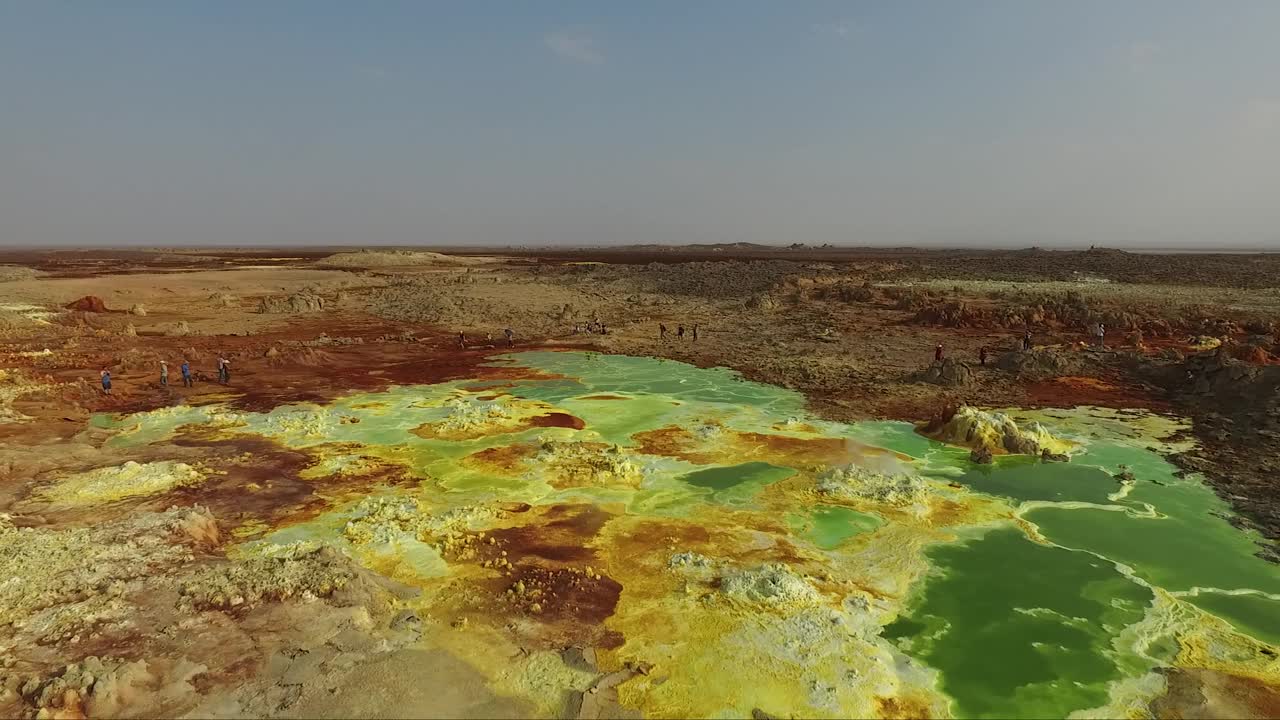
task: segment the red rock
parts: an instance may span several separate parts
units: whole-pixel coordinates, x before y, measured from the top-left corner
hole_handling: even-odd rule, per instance
[[[86,312],[101,313],[105,313],[109,312],[104,302],[101,298],[91,295],[87,295],[65,306],[66,309]]]

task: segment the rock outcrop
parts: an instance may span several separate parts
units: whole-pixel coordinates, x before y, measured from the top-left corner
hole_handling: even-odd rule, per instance
[[[105,313],[110,312],[107,308],[104,301],[97,296],[87,295],[65,305],[65,309],[83,312],[100,313]]]
[[[239,306],[239,298],[226,292],[212,293],[208,298],[209,302],[214,306],[220,308],[230,308]]]
[[[361,251],[337,253],[316,261],[317,266],[341,268],[361,268],[428,265],[472,265],[490,262],[488,258],[477,258],[446,255],[434,252],[409,250],[359,250]]]
[[[996,361],[996,367],[1014,373],[1021,378],[1031,380],[1042,380],[1060,376],[1080,374],[1085,364],[1084,358],[1077,353],[1054,348],[1039,348],[1028,351],[1013,351],[1002,354]]]
[[[946,358],[941,361],[936,361],[927,368],[914,376],[915,380],[950,387],[963,387],[971,384],[974,379],[973,371],[969,365],[953,358]]]
[[[273,296],[264,298],[259,302],[258,312],[264,314],[293,314],[322,311],[325,306],[324,298],[313,292],[304,291],[286,296]]]

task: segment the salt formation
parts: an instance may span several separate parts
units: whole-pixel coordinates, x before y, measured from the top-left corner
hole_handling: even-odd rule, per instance
[[[513,409],[506,403],[496,401],[482,402],[460,397],[450,398],[445,404],[449,414],[437,425],[442,434],[467,434],[478,429],[496,425],[500,426],[516,417]]]
[[[837,499],[872,502],[885,505],[900,506],[910,505],[924,501],[929,493],[928,485],[920,476],[902,473],[884,474],[854,465],[829,469],[819,477],[816,487],[817,492]]]
[[[129,595],[146,587],[153,589],[167,570],[187,565],[193,561],[192,545],[216,541],[217,531],[212,518],[202,508],[174,508],[162,513],[146,513],[123,520],[86,527],[62,530],[14,527],[8,516],[0,514],[0,578],[0,624],[41,642],[67,641],[90,627],[127,620]]]
[[[39,490],[39,497],[56,505],[73,506],[93,505],[132,497],[158,494],[180,487],[195,485],[203,481],[205,476],[203,472],[185,463],[172,461],[161,461],[141,464],[134,461],[129,461],[121,465],[95,469],[67,476],[52,486]]]
[[[236,563],[199,568],[179,586],[184,603],[194,608],[225,608],[256,604],[264,601],[297,598],[308,600],[329,595],[347,586],[356,575],[347,560],[333,548],[313,543],[296,543],[282,546],[266,545],[257,555],[239,559]]]
[[[778,608],[796,608],[819,605],[823,600],[822,596],[805,580],[783,564],[774,563],[747,570],[730,570],[721,577],[721,590],[728,597],[741,602]]]
[[[249,430],[270,437],[288,437],[293,440],[316,439],[330,439],[337,431],[341,420],[327,407],[297,407],[284,410],[276,411],[265,415],[220,411],[211,414],[208,421],[211,426],[227,429]]]
[[[637,488],[646,476],[638,464],[627,457],[623,449],[618,446],[590,442],[543,440],[535,461],[556,476],[555,485],[588,486],[606,484],[620,484]]]
[[[522,403],[501,400],[481,401],[471,397],[456,396],[448,399],[443,403],[446,413],[441,419],[421,425],[412,431],[416,435],[428,439],[459,441],[479,438],[499,434],[518,432],[529,428],[529,418],[546,411],[546,406],[539,403]]]
[[[22,422],[32,418],[12,408],[12,403],[24,395],[51,389],[52,385],[38,382],[20,371],[0,369],[0,423],[7,423]]]
[[[497,511],[483,506],[463,506],[435,514],[428,512],[417,499],[409,498],[384,497],[367,497],[354,508],[353,514],[357,517],[347,522],[343,532],[345,537],[354,544],[378,544],[391,542],[406,536],[422,539],[474,529],[497,517]]]
[[[675,571],[698,578],[719,589],[721,595],[730,600],[746,604],[792,610],[817,606],[824,602],[824,598],[809,582],[782,563],[771,563],[745,569],[718,562],[693,551],[674,554],[668,561],[668,567]]]
[[[1017,454],[1040,455],[1047,453],[1053,455],[1065,454],[1071,447],[1070,443],[1056,438],[1037,422],[1032,422],[1020,427],[1005,413],[983,411],[969,406],[962,406],[949,416],[943,415],[922,428],[922,434],[939,441],[971,448],[977,454]]]

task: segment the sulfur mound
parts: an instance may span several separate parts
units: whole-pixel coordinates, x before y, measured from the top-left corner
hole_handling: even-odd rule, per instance
[[[770,563],[746,569],[717,561],[695,552],[682,552],[671,556],[667,564],[671,570],[709,585],[719,591],[719,595],[731,601],[747,605],[772,607],[777,609],[794,610],[821,605],[825,599],[808,581],[782,563]]]
[[[60,530],[15,527],[7,516],[0,515],[0,576],[7,580],[0,583],[0,626],[9,626],[31,640],[54,642],[66,640],[88,628],[107,623],[124,621],[128,613],[127,596],[146,587],[153,587],[161,577],[192,562],[194,546],[204,544],[212,518],[202,508],[174,508],[162,513],[148,513],[89,527]]]
[[[895,506],[905,506],[924,500],[929,492],[928,486],[921,477],[904,473],[892,474],[880,473],[854,465],[841,468],[832,468],[819,477],[816,487],[817,492],[837,499],[863,501]]]
[[[783,564],[774,563],[747,570],[730,570],[721,577],[720,587],[724,595],[736,601],[784,609],[794,609],[819,605],[824,600],[814,587]]]
[[[413,430],[416,435],[430,439],[466,440],[523,429],[523,424],[516,409],[508,403],[497,401],[478,401],[462,397],[454,397],[445,402],[447,414],[438,422],[425,424]]]
[[[548,475],[555,478],[553,484],[564,487],[620,484],[637,488],[644,479],[644,473],[640,466],[626,456],[620,446],[589,442],[544,440],[534,460],[549,470]]]
[[[355,577],[354,571],[345,557],[331,547],[301,543],[285,546],[272,546],[260,555],[243,559],[233,564],[200,568],[181,585],[180,592],[186,601],[196,608],[226,608],[265,601],[297,598],[306,600],[327,596],[346,587]]]
[[[204,480],[204,473],[183,462],[163,461],[141,464],[131,460],[119,466],[99,468],[71,475],[38,492],[40,498],[56,505],[69,506],[83,506],[109,502],[126,498],[159,494],[177,488],[198,484]]]
[[[1063,455],[1070,449],[1071,443],[1055,438],[1040,423],[1032,422],[1021,428],[1011,418],[1003,413],[983,411],[969,406],[962,406],[952,411],[945,412],[919,428],[920,432],[926,436],[946,443],[968,447],[978,455],[1022,454],[1035,455]]]
[[[345,537],[354,544],[378,544],[390,542],[407,534],[424,540],[431,537],[476,529],[497,516],[496,510],[482,506],[464,506],[433,514],[426,510],[418,500],[411,498],[381,497],[367,497],[354,508],[355,518],[347,522],[343,532]]]

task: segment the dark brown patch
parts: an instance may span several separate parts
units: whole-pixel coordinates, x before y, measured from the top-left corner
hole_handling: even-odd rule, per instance
[[[715,456],[709,453],[694,451],[690,449],[694,442],[694,436],[686,429],[674,426],[666,427],[633,434],[631,439],[636,442],[638,451],[647,454],[678,458],[697,464],[711,464],[715,462]]]
[[[464,457],[461,462],[465,465],[481,469],[494,470],[505,473],[519,473],[523,468],[524,462],[535,455],[538,450],[536,445],[529,443],[519,443],[515,444],[492,447],[481,450]]]
[[[620,584],[611,578],[600,575],[587,576],[582,568],[560,568],[550,569],[538,566],[518,566],[515,573],[507,579],[508,589],[524,587],[520,593],[503,593],[509,602],[524,612],[553,622],[562,621],[596,624],[601,623],[614,613],[622,588]]]
[[[565,505],[561,504],[540,509],[537,515],[521,526],[494,530],[490,533],[508,552],[514,564],[519,559],[536,558],[557,563],[576,563],[589,564],[596,558],[595,551],[587,546],[612,515],[594,505]]]
[[[531,426],[536,427],[555,427],[568,428],[576,430],[580,430],[586,427],[585,421],[579,418],[566,413],[557,412],[553,412],[548,414],[532,418],[530,422]]]
[[[204,461],[209,467],[221,470],[223,474],[212,474],[200,485],[179,489],[150,500],[158,509],[173,504],[199,504],[208,508],[220,522],[232,527],[255,521],[276,527],[308,520],[339,504],[362,496],[375,486],[409,484],[415,481],[405,468],[394,465],[381,465],[372,472],[358,475],[336,474],[305,479],[299,475],[319,460],[324,449],[318,447],[304,451],[290,450],[269,439],[248,436],[231,439],[212,441],[183,433],[173,439],[172,444],[200,448],[209,456]]]
[[[458,616],[474,622],[492,623],[518,612],[534,624],[503,625],[521,636],[521,645],[551,648],[572,646],[612,648],[622,645],[622,635],[603,626],[603,622],[614,613],[623,586],[605,575],[592,545],[596,535],[614,515],[594,505],[559,505],[546,507],[523,507],[522,526],[493,529],[482,538],[476,533],[454,546],[460,550],[450,555],[450,562],[465,562],[493,570],[495,574],[473,581],[462,580],[450,595],[459,599]]]
[[[1164,718],[1197,717],[1269,718],[1280,717],[1280,689],[1253,678],[1233,675],[1209,669],[1187,669],[1175,668],[1164,671],[1167,681],[1166,693],[1150,702],[1150,709],[1155,716]]]

